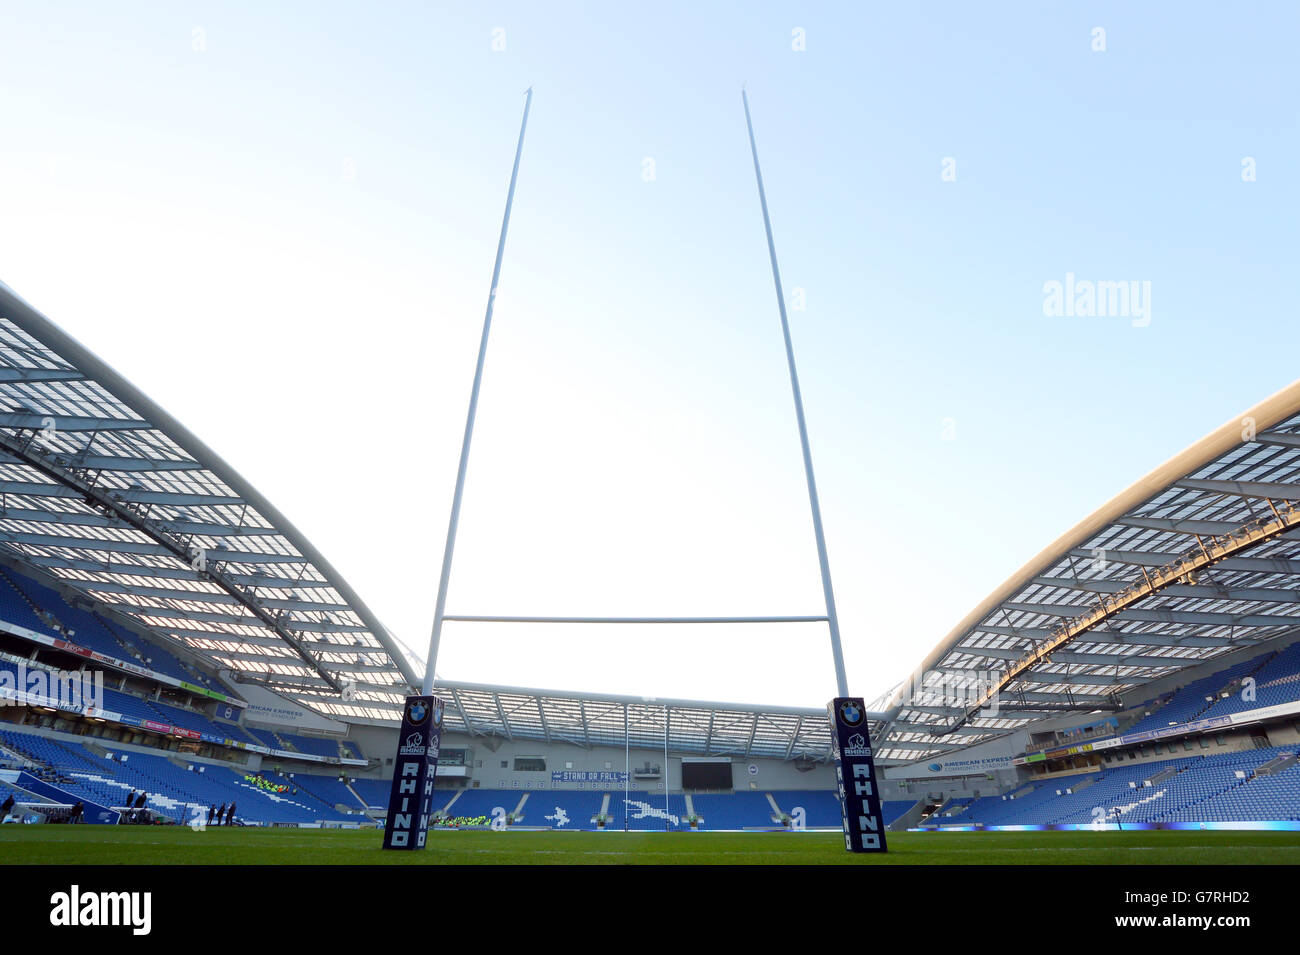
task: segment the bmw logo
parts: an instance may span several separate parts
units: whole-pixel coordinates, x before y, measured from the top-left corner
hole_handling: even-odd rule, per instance
[[[841,721],[848,726],[858,726],[863,721],[863,709],[854,701],[848,701],[841,704],[839,708],[839,713]]]
[[[408,703],[407,708],[407,719],[411,724],[416,725],[422,724],[429,717],[429,707],[425,701],[416,699]]]

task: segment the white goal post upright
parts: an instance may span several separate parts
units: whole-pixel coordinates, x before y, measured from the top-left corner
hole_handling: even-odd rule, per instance
[[[802,399],[771,225],[747,97],[747,93],[742,88],[742,97],[762,213],[793,395],[821,576],[827,621],[830,634],[838,693],[838,697],[848,697],[848,689],[833,589]]]
[[[531,86],[526,92],[526,100],[499,238],[492,278],[471,392],[444,553],[422,689],[423,696],[431,694],[445,610],[447,593],[461,505],[487,347],[505,247],[511,210],[515,192],[527,123],[533,92]]]
[[[846,850],[853,852],[886,852],[887,844],[869,735],[868,718],[862,699],[849,697],[833,590],[803,406],[771,225],[746,91],[741,90],[786,352],[797,419],[836,674],[838,693],[827,707]]]

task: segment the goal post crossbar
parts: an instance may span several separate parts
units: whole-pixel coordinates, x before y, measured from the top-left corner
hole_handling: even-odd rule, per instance
[[[622,624],[747,624],[770,623],[827,623],[827,616],[718,616],[696,617],[611,617],[460,615],[447,614],[442,617],[443,621],[503,623]]]

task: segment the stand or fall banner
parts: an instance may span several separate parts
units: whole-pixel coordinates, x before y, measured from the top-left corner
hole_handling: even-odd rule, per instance
[[[827,706],[836,763],[837,787],[842,809],[842,818],[847,850],[853,852],[887,852],[883,817],[877,786],[864,702],[861,698],[837,697]]]
[[[394,767],[383,849],[424,849],[432,806],[445,702],[435,696],[408,696],[405,706]]]

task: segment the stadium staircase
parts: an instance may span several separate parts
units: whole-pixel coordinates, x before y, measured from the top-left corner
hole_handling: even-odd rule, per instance
[[[84,821],[88,823],[116,823],[118,819],[118,812],[107,802],[99,800],[88,794],[72,791],[68,787],[35,777],[29,773],[23,772],[14,781],[15,786],[35,795],[43,797],[50,802],[60,806],[69,807],[80,801],[84,808]]]
[[[1272,664],[1280,655],[1280,651],[1275,651],[1270,653],[1265,654],[1259,658],[1259,663],[1245,674],[1233,681],[1236,687],[1240,687],[1246,678],[1255,678],[1263,670]]]
[[[234,785],[255,795],[266,799],[278,805],[281,809],[291,806],[298,808],[309,814],[314,813],[321,815],[320,811],[289,795],[270,792],[247,782],[242,777],[234,780]],[[244,811],[238,812],[237,818],[245,818],[249,815],[246,807]],[[266,807],[260,806],[251,814],[256,816],[259,809],[265,810]]]
[[[456,791],[448,802],[440,809],[440,814],[445,817],[451,817],[450,811],[452,807],[461,797],[467,791],[462,789]]]
[[[1196,710],[1185,722],[1193,722],[1200,718],[1217,705],[1225,693],[1230,695],[1236,691],[1247,677],[1251,677],[1268,664],[1278,654],[1274,653],[1266,654],[1259,658],[1259,662],[1248,671],[1238,675],[1233,675],[1208,696],[1212,697],[1205,701],[1205,705]]]
[[[891,823],[887,824],[887,830],[892,831],[905,831],[918,825],[928,804],[928,800],[920,799]]]
[[[82,748],[92,756],[99,759],[107,759],[109,750],[102,745],[99,741],[93,738],[86,738],[80,744]]]
[[[152,669],[195,684],[224,692],[228,695],[234,695],[228,687],[177,655],[162,643],[148,643],[142,646],[135,634],[94,611],[89,614],[131,657],[145,662],[144,652],[146,648],[155,660],[147,664]]]
[[[948,797],[932,815],[932,820],[939,819],[946,823],[961,822],[959,818],[973,801],[973,797]]]
[[[92,613],[92,617],[101,623],[101,627],[126,655],[125,659],[134,659],[138,655],[136,649],[118,634],[116,630],[103,624],[102,619],[96,614]]]
[[[5,797],[12,795],[17,803],[38,804],[54,804],[54,800],[42,795],[31,792],[21,787],[18,782],[19,772],[12,772],[0,771],[0,796]]]
[[[1144,783],[1153,786],[1164,782],[1185,771],[1191,767],[1176,767],[1178,766],[1165,769],[1148,778]]]
[[[349,781],[344,783],[344,784],[347,789],[357,801],[358,805],[365,811],[369,812],[370,806],[363,797],[359,794],[350,781]]]
[[[0,731],[0,752],[11,754],[20,760],[36,767],[49,771],[51,767],[48,763],[40,759],[29,749],[19,742],[8,739]]]
[[[22,605],[26,607],[37,626],[44,629],[48,633],[61,637],[65,637],[64,628],[61,622],[47,608],[40,606],[22,586],[4,568],[0,568],[0,577],[19,597]],[[30,621],[21,621],[27,624]],[[20,621],[12,621],[18,624]]]
[[[304,781],[305,777],[288,777],[281,773],[268,774],[264,772],[263,776],[274,781],[278,784],[285,785],[297,790],[298,794],[306,796],[318,803],[323,807],[331,811],[345,811],[355,808],[340,803],[336,803],[320,795],[320,793],[312,789],[308,783]]]
[[[48,741],[55,747],[63,752],[67,757],[85,765],[93,767],[97,764],[83,752],[79,753],[68,744],[55,740]]]
[[[1213,699],[1206,701],[1204,706],[1193,712],[1185,721],[1189,723],[1199,719],[1203,714],[1217,703],[1219,696],[1217,690]]]
[[[1255,771],[1256,776],[1267,776],[1276,775],[1286,771],[1296,765],[1299,760],[1296,754],[1283,754],[1258,767]]]
[[[30,758],[15,748],[0,741],[0,764],[5,763],[14,764],[18,766],[25,766],[31,763]]]

